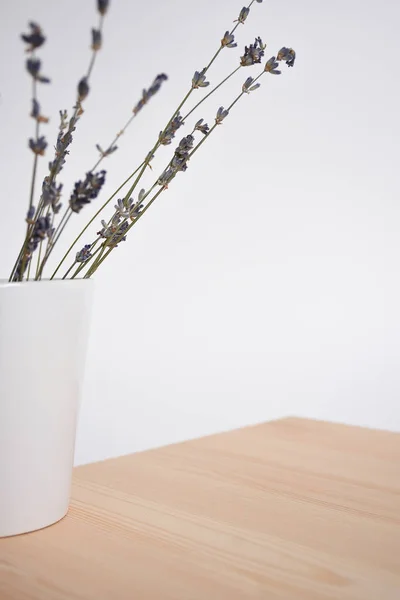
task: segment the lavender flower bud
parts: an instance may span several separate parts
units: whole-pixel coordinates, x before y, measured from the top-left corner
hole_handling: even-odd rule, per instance
[[[266,45],[262,41],[260,37],[256,37],[254,44],[249,44],[251,45],[245,47],[244,55],[241,58],[240,62],[241,66],[250,66],[261,62],[261,58],[264,56],[264,52]]]
[[[88,261],[88,260],[92,258],[92,255],[90,251],[91,249],[91,245],[87,243],[80,251],[76,253],[76,262],[83,263]]]
[[[280,63],[276,62],[276,58],[277,57],[273,56],[266,62],[264,69],[264,71],[273,74],[281,74],[281,71],[277,69]]]
[[[33,218],[34,220],[35,213],[36,211],[34,206],[30,206],[29,210],[28,210],[26,218],[26,222],[29,224],[33,224],[34,223]]]
[[[47,148],[47,143],[44,136],[41,136],[35,140],[32,138],[29,139],[29,147],[34,153],[34,154],[43,156],[45,152],[46,146]]]
[[[105,15],[109,7],[109,0],[98,0],[97,2],[98,12],[103,16]]]
[[[224,119],[229,115],[229,111],[224,109],[223,107],[220,107],[217,112],[217,114],[215,120],[216,124],[221,124]]]
[[[240,12],[238,19],[235,21],[239,21],[237,22],[244,24],[249,14],[250,10],[248,7],[243,7]]]
[[[26,62],[26,67],[29,74],[35,79],[39,73],[41,65],[41,61],[37,58],[28,58]]]
[[[40,105],[37,100],[34,97],[32,100],[32,110],[30,114],[31,117],[35,119],[38,123],[47,123],[49,122],[49,118],[42,115],[41,116],[40,109]]]
[[[252,85],[254,80],[252,77],[248,77],[244,83],[242,87],[242,90],[243,92],[248,94],[253,91],[259,88],[261,84],[257,83],[253,85]]]
[[[208,124],[202,122],[205,120],[202,118],[195,124],[195,128],[194,129],[199,131],[205,135],[207,135],[209,131],[209,127]]]
[[[102,170],[97,173],[88,172],[84,180],[76,182],[72,193],[69,202],[70,207],[73,212],[79,213],[85,205],[89,204],[91,200],[97,197],[105,181],[105,177],[106,171]]]
[[[98,51],[101,48],[102,44],[102,35],[101,31],[96,29],[92,28],[92,46],[91,46],[94,51]]]
[[[80,81],[78,85],[78,96],[80,101],[84,100],[87,96],[89,92],[89,86],[87,82],[87,78],[83,77]]]
[[[206,80],[206,75],[205,77],[206,68],[204,68],[199,72],[197,71],[196,70],[192,79],[192,89],[196,89],[200,87],[206,87],[211,83],[207,81]]]
[[[221,45],[224,47],[233,48],[238,46],[236,45],[238,44],[234,43],[234,35],[226,31],[221,41]]]
[[[176,172],[169,167],[161,174],[162,175],[158,178],[157,183],[161,186],[163,186],[166,190],[168,186],[168,185],[174,177],[176,173],[174,173]]]
[[[285,60],[287,66],[292,67],[294,66],[296,55],[295,51],[291,48],[288,48],[284,47],[278,52],[277,59],[279,61]]]
[[[43,45],[45,41],[45,37],[44,37],[40,26],[33,22],[30,22],[29,25],[31,32],[30,34],[22,34],[21,37],[23,41],[30,45],[27,49],[28,52],[31,52],[37,48]]]
[[[143,107],[149,100],[149,99],[157,93],[161,86],[163,82],[169,78],[163,73],[158,75],[154,80],[148,90],[144,89],[142,93],[142,97],[133,109],[133,113],[136,115]]]

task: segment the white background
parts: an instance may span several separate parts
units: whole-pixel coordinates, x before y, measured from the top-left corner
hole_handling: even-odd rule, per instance
[[[238,28],[238,49],[226,49],[208,75],[214,85],[237,65],[243,46],[260,34],[267,43],[266,59],[283,46],[294,46],[299,57],[294,69],[285,68],[281,77],[264,75],[261,89],[244,98],[194,157],[187,172],[179,175],[96,276],[97,290],[75,462],[82,463],[290,414],[400,430],[398,355],[399,351],[399,96],[399,3],[394,0],[268,1],[254,5],[246,25]],[[68,239],[144,157],[188,87],[194,70],[205,66],[242,6],[230,0],[155,0],[148,2],[113,0],[104,27],[104,43],[91,82],[91,89],[68,162],[61,175],[67,198],[74,181],[84,176],[96,159],[95,142],[106,146],[129,117],[132,107],[157,73],[167,72],[169,80],[120,141],[120,150],[104,163],[109,175],[102,195],[70,225]],[[49,38],[41,52],[43,71],[53,83],[39,88],[43,113],[53,117],[44,130],[49,142],[46,158],[41,160],[40,177],[44,177],[56,135],[58,109],[72,107],[76,83],[88,66],[90,28],[97,23],[94,2],[77,0],[19,0],[12,3],[1,2],[0,128],[1,202],[0,237],[0,277],[7,277],[23,235],[32,160],[26,139],[33,134],[34,122],[29,118],[31,85],[23,66],[26,57],[19,36],[30,18],[39,21]],[[203,116],[211,125],[218,106],[230,104],[248,75],[259,73],[257,67],[240,71],[221,92],[210,98],[188,124]],[[159,175],[174,147],[162,149],[154,162],[154,174]],[[153,182],[149,171],[143,187]],[[192,95],[199,100],[204,90]]]

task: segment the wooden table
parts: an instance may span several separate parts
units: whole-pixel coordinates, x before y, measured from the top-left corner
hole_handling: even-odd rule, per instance
[[[76,468],[74,477],[72,505],[68,516],[56,525],[38,532],[0,540],[0,600],[274,600],[400,600],[400,434],[365,429],[308,420],[290,418]]]

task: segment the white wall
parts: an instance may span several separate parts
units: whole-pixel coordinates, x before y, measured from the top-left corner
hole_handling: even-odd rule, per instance
[[[177,178],[97,275],[97,294],[75,461],[82,463],[290,414],[400,430],[398,357],[399,349],[399,177],[396,168],[399,158],[398,68],[400,3],[390,0],[337,0],[333,2],[287,0],[257,4],[237,38],[240,48],[260,33],[268,44],[266,59],[283,45],[294,46],[299,62],[280,77],[266,76],[261,89],[239,103],[228,119],[194,157],[187,172]],[[60,178],[68,191],[96,159],[95,142],[107,144],[129,116],[133,104],[159,71],[171,77],[158,97],[144,110],[105,167],[109,169],[103,201],[142,159],[190,83],[193,71],[204,66],[242,6],[229,0],[190,2],[183,0],[113,1],[105,26],[104,41],[70,159]],[[83,74],[88,58],[88,31],[94,23],[94,3],[77,0],[21,0],[1,5],[0,128],[0,161],[1,167],[0,276],[6,277],[23,233],[32,157],[26,146],[34,124],[28,116],[30,83],[22,65],[25,58],[18,36],[30,18],[41,23],[49,37],[42,53],[43,71],[54,79],[52,85],[41,89],[43,112],[54,116],[46,130],[51,146],[56,137],[57,109],[71,107],[77,79]],[[239,74],[198,114],[211,122],[219,104],[229,104],[248,74],[257,72],[257,68]],[[240,52],[226,50],[209,77],[214,83],[235,66]],[[153,167],[160,173],[171,151],[163,148]],[[94,211],[95,205],[71,225],[69,238]],[[50,148],[40,174],[45,173]]]

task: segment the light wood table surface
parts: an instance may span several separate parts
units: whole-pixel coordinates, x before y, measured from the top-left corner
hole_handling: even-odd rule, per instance
[[[34,533],[0,540],[0,600],[274,600],[400,600],[400,434],[293,418],[281,420],[85,466],[75,469],[72,504],[68,516],[56,525]]]

